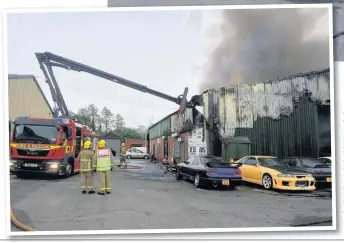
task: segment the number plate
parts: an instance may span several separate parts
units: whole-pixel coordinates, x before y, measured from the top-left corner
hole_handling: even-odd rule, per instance
[[[332,178],[330,177],[328,178],[326,178],[327,183],[328,182],[332,182]]]
[[[24,166],[27,167],[38,167],[38,165],[36,164],[29,163],[25,163]]]
[[[230,181],[227,179],[223,179],[222,181],[222,185],[230,186],[228,185],[230,185]]]

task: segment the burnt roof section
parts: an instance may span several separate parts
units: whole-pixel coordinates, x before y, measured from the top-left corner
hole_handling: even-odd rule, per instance
[[[157,122],[150,126],[149,126],[147,130],[148,130],[152,128],[157,125],[164,120],[178,113],[180,111],[178,110],[174,112],[173,112],[161,119]],[[193,113],[193,117],[197,116],[199,113],[202,117],[203,120],[204,116],[204,115],[195,108],[191,108]]]
[[[278,82],[283,80],[296,78],[301,77],[309,76],[317,74],[317,73],[328,72],[330,71],[330,68],[325,68],[327,69],[321,69],[319,70],[302,73],[292,75],[283,77],[280,77],[275,79],[267,80],[255,83],[249,84],[250,85],[261,84],[265,84]],[[231,88],[235,87],[240,86],[240,84],[238,85],[230,85],[225,87],[210,89],[206,90],[201,94],[203,94],[209,91],[213,90],[217,90],[225,88]]]
[[[178,112],[178,110],[176,111],[172,113],[171,113],[163,118],[161,119],[157,122],[148,127],[148,129],[150,129],[158,124],[162,121],[172,116],[173,115],[177,114]]]
[[[12,74],[8,74],[8,80],[15,79],[30,79],[34,80],[34,81],[40,92],[44,100],[48,106],[53,116],[54,112],[47,99],[38,82],[35,76],[33,75],[28,75]]]

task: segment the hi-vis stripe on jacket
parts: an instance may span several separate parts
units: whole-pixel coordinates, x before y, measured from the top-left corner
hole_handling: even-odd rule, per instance
[[[96,161],[95,159],[96,164],[94,166],[96,167],[97,171],[110,171],[112,166],[112,157],[111,150],[107,148],[103,148],[105,149],[100,149],[96,150]]]

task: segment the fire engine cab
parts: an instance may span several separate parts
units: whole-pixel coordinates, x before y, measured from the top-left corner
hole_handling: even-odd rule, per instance
[[[14,122],[10,138],[10,164],[11,172],[19,177],[25,174],[36,172],[61,176],[66,178],[79,171],[80,166],[79,162],[76,158],[83,148],[83,142],[87,139],[94,139],[95,133],[86,126],[78,123],[71,119],[55,118],[47,119],[43,118],[19,117]]]

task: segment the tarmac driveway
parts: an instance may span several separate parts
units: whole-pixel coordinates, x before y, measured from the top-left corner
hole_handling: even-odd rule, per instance
[[[267,192],[256,187],[246,186],[241,186],[234,190],[218,190],[196,189],[192,183],[185,181],[176,181],[171,173],[165,174],[158,164],[153,164],[148,161],[138,160],[132,160],[131,163],[141,164],[144,168],[133,170],[125,170],[116,168],[112,173],[113,193],[105,196],[96,195],[84,195],[80,193],[79,175],[63,180],[23,179],[11,178],[11,205],[16,218],[26,224],[41,231],[88,230],[152,229],[207,228],[254,227],[274,227],[318,225],[332,225],[331,192],[327,190],[310,193],[289,193]]]

